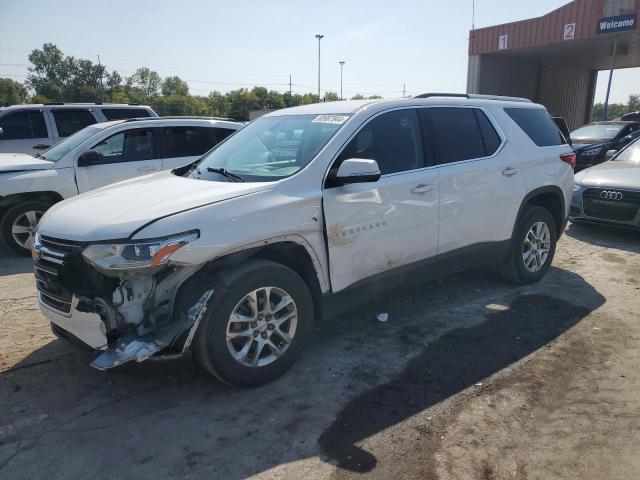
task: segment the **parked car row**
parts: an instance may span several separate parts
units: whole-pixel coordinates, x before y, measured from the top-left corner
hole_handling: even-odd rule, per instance
[[[194,162],[188,154],[179,157],[170,145],[187,143],[183,130],[206,125],[168,119],[122,121],[88,127],[29,162],[34,166],[2,174],[5,184],[20,185],[16,190],[26,190],[30,183],[69,185],[67,199],[54,204],[40,219],[32,247],[40,306],[57,335],[99,353],[91,365],[105,370],[126,362],[180,355],[191,350],[196,361],[213,375],[229,383],[252,386],[270,381],[289,369],[303,351],[315,321],[335,296],[373,290],[413,275],[423,279],[483,264],[495,264],[508,279],[525,285],[540,280],[549,268],[569,213],[574,184],[575,154],[544,108],[524,99],[470,95],[424,94],[411,99],[344,101],[302,106],[269,113],[229,136]],[[116,179],[117,168],[170,167],[187,165],[74,195]],[[181,150],[196,155],[219,140],[217,128],[235,129],[212,120],[207,132],[193,134],[201,148]],[[34,204],[22,212],[32,217],[37,221],[38,209]],[[4,222],[12,234],[16,216]],[[180,157],[172,165],[162,163]]]
[[[573,148],[577,155],[576,162],[576,172],[601,163],[612,157],[617,152],[636,139],[640,136],[640,121],[602,121],[588,124],[571,132],[570,137]]]
[[[242,123],[221,119],[194,117],[148,117],[98,123],[85,127],[53,146],[33,156],[26,154],[0,154],[0,233],[5,244],[16,253],[29,255],[39,220],[47,209],[59,201],[113,183],[158,171],[175,168],[191,163],[241,127]]]
[[[88,126],[101,122],[132,118],[157,117],[156,113],[149,107],[130,104],[73,104],[53,103],[49,104],[17,105],[0,108],[0,152],[33,154],[45,150],[61,140]]]

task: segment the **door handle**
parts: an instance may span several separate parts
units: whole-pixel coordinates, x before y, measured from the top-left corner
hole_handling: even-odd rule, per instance
[[[516,168],[510,167],[508,167],[503,170],[502,171],[502,175],[509,177],[514,175],[518,173],[520,171]]]
[[[433,190],[433,185],[429,184],[417,184],[411,191],[412,193],[417,194],[422,194],[430,192]]]
[[[157,168],[152,166],[148,166],[144,167],[141,167],[137,169],[137,171],[144,172],[149,171],[153,171],[157,170]]]
[[[33,146],[33,149],[38,150],[43,150],[51,147],[51,145],[42,144],[38,144]]]

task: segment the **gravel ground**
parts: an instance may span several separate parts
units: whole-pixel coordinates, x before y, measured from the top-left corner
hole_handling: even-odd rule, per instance
[[[107,373],[89,368],[90,356],[55,339],[37,307],[30,260],[0,254],[0,479],[247,478],[315,478],[532,479],[637,478],[640,467],[640,358],[637,346],[640,336],[640,234],[585,226],[569,226],[559,245],[553,269],[541,283],[526,288],[507,285],[488,270],[475,270],[423,285],[397,290],[317,326],[313,344],[292,371],[272,384],[251,391],[223,386],[193,368],[190,359],[127,365]],[[381,323],[374,317],[381,312],[389,313],[389,322]]]

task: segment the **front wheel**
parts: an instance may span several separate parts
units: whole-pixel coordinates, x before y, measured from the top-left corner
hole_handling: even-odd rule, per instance
[[[555,254],[558,235],[554,218],[548,210],[542,207],[528,207],[524,212],[518,224],[512,243],[509,255],[505,262],[499,267],[503,276],[510,281],[521,284],[532,284],[542,279],[550,267]]]
[[[28,201],[16,205],[9,209],[5,214],[0,225],[2,239],[9,248],[16,253],[23,256],[29,256],[37,228],[38,222],[47,209],[51,206],[49,203],[41,201]]]
[[[195,360],[208,372],[227,383],[243,386],[255,386],[270,382],[287,371],[301,354],[311,335],[313,322],[313,300],[305,281],[294,271],[280,264],[264,260],[255,260],[241,266],[221,271],[215,283],[213,296],[196,334],[193,347]]]

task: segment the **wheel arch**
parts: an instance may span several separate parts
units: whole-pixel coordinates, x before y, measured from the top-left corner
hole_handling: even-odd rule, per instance
[[[36,191],[32,192],[24,192],[7,195],[0,198],[0,218],[2,218],[7,210],[20,203],[28,201],[44,201],[53,204],[63,200],[62,195],[55,191]]]
[[[566,211],[565,198],[562,190],[558,186],[552,185],[540,187],[533,190],[527,194],[521,203],[512,232],[512,238],[515,236],[516,230],[522,216],[527,207],[532,206],[539,206],[547,209],[553,217],[556,223],[557,237],[559,239],[563,232],[566,221]]]
[[[312,258],[312,253],[308,252],[309,247],[290,240],[274,241],[273,243],[263,241],[261,245],[249,247],[220,256],[208,262],[187,278],[178,288],[175,296],[174,307],[174,316],[183,308],[197,300],[197,292],[202,290],[202,285],[207,284],[220,272],[227,268],[237,266],[249,261],[258,259],[267,260],[286,266],[298,274],[304,281],[312,295],[314,306],[314,315],[318,320],[322,316],[322,297],[326,289],[326,282],[323,277],[322,269],[316,267],[317,258]]]

